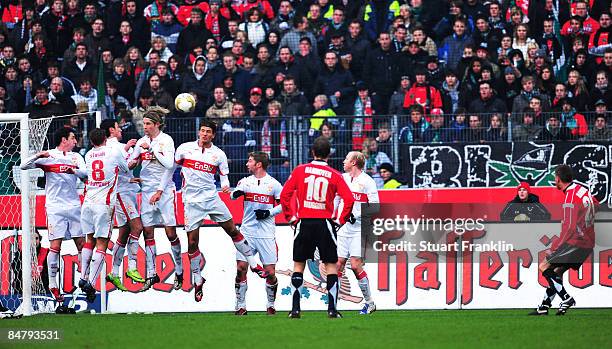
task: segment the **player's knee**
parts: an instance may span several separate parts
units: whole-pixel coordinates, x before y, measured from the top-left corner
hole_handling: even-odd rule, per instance
[[[362,270],[362,266],[363,264],[360,258],[357,258],[351,257],[350,263],[351,265],[351,269],[352,269],[354,273],[358,273]]]

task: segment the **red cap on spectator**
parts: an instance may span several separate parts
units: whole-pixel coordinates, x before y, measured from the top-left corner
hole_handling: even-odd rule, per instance
[[[529,183],[525,182],[520,182],[520,183],[517,188],[517,191],[522,188],[526,190],[529,194],[530,192],[530,187]]]
[[[262,95],[262,91],[261,88],[257,87],[253,87],[250,91],[250,94],[257,94]]]
[[[431,115],[443,115],[443,110],[439,108],[433,108],[431,111]]]

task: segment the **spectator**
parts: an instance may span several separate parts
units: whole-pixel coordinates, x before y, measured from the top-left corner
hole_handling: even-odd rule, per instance
[[[318,76],[321,68],[319,57],[315,55],[312,51],[313,44],[308,37],[304,37],[300,40],[299,47],[299,51],[294,55],[296,64],[302,68],[303,77],[301,83],[299,86],[309,100],[313,99],[315,77]],[[353,72],[352,65],[351,66],[351,72]]]
[[[287,0],[282,0],[279,5],[276,17],[271,21],[272,32],[274,32],[277,36],[279,42],[280,40],[280,36],[285,34],[291,30],[292,24],[295,26],[294,15],[295,17],[296,13],[293,8],[291,1]],[[272,52],[276,52],[274,49]]]
[[[223,66],[216,70],[216,73],[214,83],[216,85],[220,84],[226,76],[231,76],[234,80],[235,86],[237,87],[236,91],[241,99],[249,95],[251,84],[251,75],[247,72],[241,68],[237,66],[237,61],[235,56],[230,52],[228,52],[223,55]]]
[[[294,79],[297,87],[303,87],[303,82],[311,79],[304,72],[305,67],[297,63],[291,50],[289,47],[284,46],[279,49],[278,63],[270,69],[269,74],[265,81],[273,81],[281,86],[286,76],[291,75]],[[308,84],[312,86],[312,82]]]
[[[88,57],[88,46],[84,43],[76,44],[75,53],[75,57],[68,63],[63,71],[66,78],[73,82],[80,81],[84,79],[91,81],[95,81],[94,78],[97,73],[97,68],[92,61]]]
[[[605,115],[597,115],[593,126],[590,130],[588,134],[585,139],[587,141],[603,141],[608,142],[612,141],[612,132],[607,124],[607,120]]]
[[[587,111],[588,106],[590,99],[589,95],[588,90],[582,76],[578,70],[573,69],[568,72],[567,86],[568,96],[572,99],[573,105],[577,111],[582,112]]]
[[[387,154],[391,159],[393,156],[393,148],[392,133],[391,128],[388,123],[384,122],[379,124],[377,132],[378,136],[375,139],[377,142],[379,150]]]
[[[64,115],[61,105],[56,101],[49,101],[48,96],[49,91],[46,87],[42,85],[38,85],[35,90],[35,96],[31,104],[26,107],[24,111],[29,113],[29,118],[34,119],[50,117],[51,116]]]
[[[289,47],[292,53],[298,52],[300,39],[304,37],[308,37],[312,43],[318,42],[313,33],[309,31],[309,25],[308,21],[306,17],[298,13],[293,19],[293,28],[282,37],[279,44],[280,47]],[[312,50],[314,55],[318,55],[318,51],[316,45],[313,45]],[[280,50],[276,54],[278,57],[280,54]]]
[[[550,114],[546,123],[546,125],[539,137],[539,140],[548,142],[555,141],[565,141],[572,140],[573,137],[570,131],[566,126],[562,126],[557,115],[555,114]]]
[[[441,92],[443,103],[443,109],[449,113],[454,113],[465,103],[463,94],[460,88],[460,84],[458,80],[455,72],[451,70],[447,70],[445,73],[445,78],[440,90]]]
[[[399,140],[400,144],[405,143],[410,144],[415,143],[419,143],[423,141],[423,132],[429,127],[429,123],[423,118],[423,107],[419,105],[413,105],[408,109],[410,117],[408,124],[401,129],[399,133]]]
[[[423,51],[427,53],[428,56],[433,56],[437,57],[438,53],[437,47],[433,39],[427,36],[425,30],[422,26],[418,25],[412,29],[412,40],[416,41],[419,46]]]
[[[276,101],[271,101],[268,105],[269,118],[263,124],[261,132],[261,151],[265,152],[270,156],[271,162],[268,173],[282,183],[285,183],[290,174],[289,151],[288,147],[290,143],[288,137],[290,133],[287,130],[286,121],[280,118],[282,114],[281,104]]]
[[[331,147],[330,152],[329,165],[334,168],[338,170],[342,170],[342,166],[344,158],[344,154],[348,153],[349,150],[345,143],[340,140],[336,136],[336,132],[332,124],[325,122],[321,125],[321,130],[320,132],[321,136],[326,137],[330,142]]]
[[[352,120],[352,150],[361,150],[364,140],[373,130],[373,119],[372,117],[375,113],[373,106],[372,100],[369,95],[369,88],[367,84],[361,81],[356,84],[356,87],[358,95],[353,105],[352,115],[356,116]]]
[[[395,178],[395,171],[393,165],[390,163],[382,163],[379,168],[379,174],[382,181],[382,186],[377,187],[380,189],[396,189],[401,187],[402,183]],[[377,183],[378,186],[381,183]]]
[[[268,24],[264,20],[262,17],[262,13],[259,7],[252,7],[246,12],[245,21],[238,26],[239,30],[246,32],[248,39],[254,49],[259,44],[264,42],[270,29]],[[269,2],[265,1],[269,7]],[[269,12],[273,15],[272,11]]]
[[[404,115],[404,109],[403,107],[406,93],[410,88],[410,77],[406,75],[402,75],[400,79],[399,87],[393,94],[390,98],[388,111],[388,115]]]
[[[128,100],[124,97],[118,94],[117,84],[115,80],[110,80],[106,82],[106,93],[105,98],[106,114],[106,118],[117,119],[121,110],[130,110],[130,104]]]
[[[575,2],[575,17],[579,18],[581,22],[581,26],[578,28],[586,35],[590,35],[596,32],[600,27],[599,23],[588,15],[588,7],[587,2],[580,0]],[[572,33],[576,30],[571,26],[571,19],[564,23],[561,29],[561,35],[567,35]]]
[[[209,30],[206,27],[203,21],[203,14],[201,9],[197,7],[193,7],[190,12],[190,20],[188,24],[180,33],[177,40],[176,53],[183,57],[188,54],[192,47],[199,45],[204,46],[207,40],[213,37]]]
[[[517,196],[507,204],[500,215],[500,220],[505,221],[545,221],[550,220],[551,216],[549,212],[539,201],[539,197],[531,192],[530,185],[526,182],[520,182],[517,188]]]
[[[212,0],[208,2],[210,7],[208,14],[207,12],[204,18],[204,22],[208,31],[210,31],[214,39],[218,42],[222,42],[221,39],[226,37],[230,35],[230,31],[228,21],[225,17],[221,15],[220,10],[221,0]],[[237,30],[237,24],[234,20],[234,30]]]
[[[76,107],[75,103],[70,94],[65,92],[63,84],[63,80],[59,77],[56,77],[51,80],[50,91],[47,98],[51,101],[56,101],[60,104],[63,114],[71,114],[75,113]]]
[[[438,56],[445,61],[447,66],[451,69],[456,69],[459,63],[464,47],[468,45],[473,45],[473,40],[466,32],[467,20],[460,18],[454,19],[453,29],[454,33],[445,38],[438,49]]]
[[[448,14],[439,21],[433,28],[433,32],[437,38],[441,39],[453,34],[453,27],[457,19],[461,19],[465,21],[467,28],[468,34],[470,33],[472,28],[473,28],[473,24],[463,12],[464,4],[462,0],[454,0],[449,2],[449,7]]]
[[[213,103],[211,107],[206,111],[206,117],[210,118],[221,119],[230,118],[233,106],[233,103],[227,100],[225,91],[222,86],[218,86],[214,88],[213,99]]]
[[[432,110],[431,123],[423,133],[423,142],[428,143],[443,143],[448,142],[452,139],[448,129],[444,126],[444,116],[441,110],[436,108]]]
[[[366,58],[371,47],[370,43],[363,31],[363,26],[360,20],[354,20],[349,23],[348,32],[345,39],[345,43],[350,55],[350,70],[356,80],[364,80],[362,75]]]
[[[379,174],[380,166],[384,163],[391,163],[391,161],[388,156],[388,155],[378,149],[378,145],[375,139],[371,138],[366,138],[363,143],[362,150],[366,158],[364,169],[370,176],[374,179],[378,186],[383,182]]]
[[[156,23],[152,24],[151,33],[151,38],[153,39],[159,37],[163,39],[168,49],[172,52],[176,52],[176,49],[179,36],[183,28],[180,24],[176,22],[174,12],[169,8],[167,8],[162,11],[162,20]],[[167,61],[165,51],[162,55],[162,60]],[[153,49],[163,52],[163,50],[158,49],[160,48],[153,47]]]
[[[193,91],[201,101],[206,104],[211,99],[210,92],[213,86],[214,77],[213,76],[214,72],[206,69],[206,58],[202,56],[198,56],[193,64],[191,72],[185,74],[182,83],[181,91]]]
[[[424,113],[428,115],[433,108],[442,108],[443,106],[441,95],[439,90],[433,86],[429,85],[427,78],[427,73],[425,69],[421,68],[415,72],[415,82],[405,95],[404,104],[404,109],[407,109],[414,105],[418,105],[423,107]]]
[[[417,41],[413,41],[415,40],[409,42],[407,47],[401,55],[400,53],[401,65],[401,70],[409,75],[414,76],[416,70],[425,67],[428,57],[427,52],[420,47]]]
[[[562,46],[556,35],[554,31],[554,17],[550,17],[543,20],[543,31],[542,36],[538,39],[536,38],[540,48],[546,51],[547,56],[551,58],[556,61],[561,57],[562,53]]]
[[[324,67],[318,77],[315,87],[316,94],[324,94],[328,97],[335,112],[340,115],[347,114],[351,104],[354,91],[352,74],[341,67],[338,62],[338,55],[332,51],[328,51],[325,55],[324,62]]]
[[[269,1],[267,0],[245,0],[242,4],[233,6],[238,15],[244,18],[247,20],[251,13],[250,11],[254,8],[260,12],[260,16],[263,20],[265,15],[266,20],[272,20],[274,17],[274,11]]]
[[[153,97],[150,91],[146,90],[145,89],[139,97],[138,101],[138,105],[131,110],[132,115],[132,119],[138,133],[141,137],[144,136],[143,116],[148,107],[153,106]]]
[[[468,110],[473,113],[481,114],[488,113],[500,113],[502,114],[506,112],[506,106],[504,102],[496,96],[490,82],[484,81],[479,84],[479,98],[471,102]]]
[[[465,133],[465,138],[467,142],[477,142],[482,143],[485,138],[485,134],[480,116],[481,115],[473,114],[469,116],[468,123],[468,127]]]
[[[397,79],[400,65],[399,56],[392,50],[391,43],[391,36],[386,32],[381,32],[378,37],[379,47],[370,51],[366,58],[363,75],[366,83],[372,91],[371,96],[374,109],[381,115],[387,114],[388,110],[389,100],[393,93],[393,89],[398,83]]]
[[[153,104],[166,109],[170,111],[174,110],[174,99],[161,85],[161,81],[160,76],[155,73],[149,77],[148,82],[148,88],[151,93],[153,97]]]
[[[609,86],[608,74],[604,71],[599,70],[596,75],[595,83],[591,91],[590,96],[591,97],[590,110],[595,110],[598,102],[603,102],[602,104],[611,109],[612,103],[612,91]]]
[[[514,127],[512,135],[513,141],[518,142],[529,142],[537,140],[540,136],[543,128],[539,125],[534,124],[534,115],[533,111],[530,107],[526,107],[523,111],[523,123]]]
[[[150,30],[151,26],[147,19],[143,14],[143,10],[138,8],[137,0],[125,0],[125,14],[122,18],[122,20],[127,20],[130,24],[132,29],[138,28],[132,32],[134,36],[134,40],[140,44],[139,48],[140,52],[145,52],[149,50]]]
[[[80,79],[79,87],[80,86],[78,93],[73,96],[72,97],[77,108],[81,110],[85,110],[89,112],[95,112],[97,109],[97,92],[92,86],[91,80],[87,78]]]
[[[573,101],[567,98],[559,102],[560,107],[561,105],[560,116],[560,120],[562,125],[567,127],[575,138],[579,138],[587,135],[588,131],[588,125],[584,116],[576,111],[573,105]]]
[[[547,95],[541,93],[535,86],[535,80],[533,76],[525,76],[521,79],[522,89],[519,95],[515,97],[512,108],[512,112],[516,114],[524,110],[524,108],[529,106],[529,102],[533,96],[539,96],[541,100],[542,104],[542,109],[546,110],[550,108],[550,102]]]
[[[290,74],[283,79],[283,89],[278,98],[282,108],[284,116],[303,116],[311,114],[309,104],[304,94],[299,91],[295,79]]]
[[[605,12],[600,15],[599,20],[600,28],[591,34],[588,45],[589,53],[597,56],[596,61],[598,64],[602,62],[602,57],[606,49],[610,47],[609,42],[609,37],[612,33],[612,16],[609,12]]]
[[[144,8],[144,16],[151,25],[152,26],[156,25],[164,19],[162,17],[165,10],[170,10],[175,17],[178,13],[178,8],[175,4],[171,3],[166,0],[156,0],[151,4]],[[216,1],[218,5],[219,0],[211,0],[210,3],[212,12],[212,3]]]
[[[321,94],[316,96],[314,100],[313,106],[314,110],[313,117],[309,121],[310,124],[309,129],[309,136],[312,140],[316,139],[319,135],[322,124],[326,122],[331,124],[333,122],[328,118],[337,116],[336,114],[330,106],[328,100],[327,96]],[[345,127],[345,119],[340,119],[334,118],[336,126],[341,123]]]
[[[501,114],[493,114],[490,119],[489,128],[485,132],[484,136],[484,140],[488,142],[503,142],[508,141],[507,132],[506,134],[506,129],[503,125],[503,119]]]
[[[224,121],[222,128],[222,141],[223,149],[226,154],[228,159],[230,178],[230,183],[235,184],[245,175],[245,164],[248,159],[249,152],[255,150],[256,142],[254,136],[251,122],[245,118],[245,109],[243,103],[237,102],[232,105],[231,118]]]

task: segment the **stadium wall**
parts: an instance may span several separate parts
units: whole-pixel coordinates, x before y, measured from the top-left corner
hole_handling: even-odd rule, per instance
[[[413,254],[406,252],[381,252],[367,255],[366,269],[373,289],[373,295],[379,309],[431,309],[530,308],[540,301],[545,283],[538,275],[537,264],[542,259],[552,236],[559,228],[558,223],[542,223],[524,239],[525,243],[538,249],[521,249],[511,252],[477,252],[460,255],[450,253],[438,254],[427,252]],[[203,302],[197,304],[193,299],[193,286],[188,276],[181,291],[172,290],[174,267],[170,251],[170,245],[162,229],[156,229],[157,252],[157,271],[162,281],[146,293],[138,293],[142,285],[123,280],[129,292],[117,291],[111,283],[106,283],[108,312],[173,312],[234,311],[235,250],[231,241],[219,227],[206,227],[201,230],[200,247],[207,262],[203,274],[206,279]],[[580,271],[570,271],[565,280],[568,291],[577,299],[578,307],[612,307],[611,289],[612,281],[612,237],[601,234],[594,256]],[[276,309],[289,311],[291,304],[289,293],[292,264],[292,250],[293,232],[289,226],[278,226],[276,233],[279,256],[277,271],[279,282]],[[303,310],[321,310],[326,308],[325,277],[321,275],[322,266],[318,261],[308,262],[305,274],[306,288],[303,294]],[[65,266],[61,285],[65,292],[71,291],[77,279],[77,254],[73,243],[66,243],[62,250],[62,261]],[[248,279],[247,305],[249,310],[265,311],[266,297],[263,280],[249,272]],[[362,299],[360,290],[352,274],[342,280],[340,309],[357,310]],[[516,225],[512,223],[493,223],[486,232],[493,238],[516,233]],[[181,227],[178,232],[182,239],[184,275],[190,275],[184,231]],[[597,224],[599,232],[612,232],[612,224],[606,222]],[[144,249],[139,250],[138,267],[144,274]],[[4,271],[10,262],[3,252],[0,266]],[[9,242],[10,237],[4,236],[0,242],[2,252]],[[87,303],[80,299],[77,304],[81,311],[86,310]],[[111,268],[111,253],[106,258],[107,273]],[[89,309],[99,310],[100,299],[98,299]],[[9,280],[0,280],[0,284],[6,284]],[[127,256],[122,264],[127,267]]]

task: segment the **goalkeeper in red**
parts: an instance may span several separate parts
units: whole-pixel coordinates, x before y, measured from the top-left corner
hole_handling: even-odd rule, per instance
[[[338,259],[335,227],[331,219],[334,211],[334,199],[338,194],[344,202],[343,208],[338,217],[339,224],[343,224],[349,220],[353,221],[351,212],[354,202],[352,193],[340,173],[327,164],[331,147],[328,139],[324,137],[319,137],[313,142],[312,151],[314,161],[296,167],[285,184],[281,194],[281,203],[284,215],[289,223],[296,224],[293,249],[294,270],[291,278],[292,294],[292,309],[289,314],[289,318],[300,318],[300,299],[306,260],[314,258],[314,251],[318,248],[321,260],[324,264],[327,276],[328,306],[328,318],[338,318],[342,317],[337,310],[338,286],[337,265]],[[297,211],[293,210],[292,199],[295,193],[297,200]]]
[[[232,200],[244,196],[244,215],[240,230],[254,251],[258,255],[267,274],[265,287],[267,296],[267,315],[273,315],[277,312],[274,307],[278,283],[275,273],[275,265],[278,260],[277,248],[275,238],[275,216],[282,212],[281,207],[275,203],[280,200],[282,185],[265,171],[270,163],[267,153],[263,152],[254,152],[249,154],[246,166],[248,170],[252,175],[240,180],[231,195]],[[247,268],[248,264],[246,258],[238,250],[236,254],[237,264],[237,271],[235,287],[236,291],[236,315],[246,315]]]
[[[209,120],[203,120],[200,127],[198,140],[181,144],[174,154],[176,163],[182,166],[181,173],[183,180],[182,192],[184,207],[185,228],[188,238],[188,251],[190,262],[191,272],[194,277],[195,293],[195,301],[200,302],[203,297],[203,285],[205,281],[201,275],[201,270],[205,264],[205,260],[199,249],[199,229],[206,217],[218,223],[231,238],[237,251],[244,255],[253,271],[263,278],[268,276],[267,272],[257,264],[254,258],[252,249],[245,238],[236,227],[229,210],[218,194],[215,182],[215,174],[219,174],[221,189],[224,193],[231,193],[228,175],[229,170],[226,154],[219,148],[212,143],[216,133],[216,124]]]
[[[571,168],[566,165],[559,165],[555,171],[555,182],[557,189],[561,190],[565,195],[563,206],[563,212],[562,227],[560,236],[552,245],[552,253],[546,257],[545,261],[540,264],[539,269],[550,285],[546,290],[546,295],[540,305],[529,315],[547,315],[554,299],[557,294],[561,299],[557,315],[565,315],[568,309],[576,304],[574,298],[569,295],[563,285],[563,274],[571,268],[578,270],[585,260],[592,254],[595,238],[594,222],[597,202],[588,189],[581,185],[573,182],[573,176]]]

